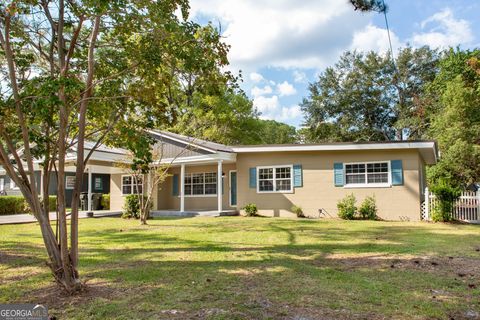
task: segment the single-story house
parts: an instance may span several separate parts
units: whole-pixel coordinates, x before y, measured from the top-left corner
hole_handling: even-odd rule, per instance
[[[125,172],[114,164],[117,162],[124,161],[126,158],[127,151],[123,149],[107,147],[102,145],[93,152],[84,175],[82,188],[81,192],[90,194],[89,199],[93,193],[106,194],[110,194],[110,188],[111,174],[115,173],[119,174]],[[72,196],[75,179],[75,170],[76,152],[74,147],[66,156],[65,181],[65,193],[67,208],[71,203]],[[20,189],[6,173],[0,165],[0,195],[8,195],[17,196],[21,195]],[[37,184],[37,192],[43,195],[43,177],[41,173],[41,161],[34,161],[34,168]],[[57,195],[57,179],[54,172],[50,177],[48,190],[50,195]],[[84,146],[87,153],[91,150],[93,143],[87,141]],[[90,201],[89,209],[92,203]]]
[[[425,166],[435,164],[439,158],[435,141],[405,141],[272,145],[229,146],[163,131],[149,131],[157,141],[156,148],[161,150],[162,158],[160,163],[168,166],[169,176],[154,190],[153,211],[242,211],[243,207],[250,203],[256,204],[262,216],[293,216],[291,209],[292,205],[300,206],[307,216],[337,216],[337,202],[352,192],[360,203],[366,196],[375,196],[380,217],[389,220],[420,220],[420,210],[426,184]],[[126,159],[126,150],[102,147],[93,154],[87,166],[87,188],[91,193],[96,185],[95,177],[109,177],[109,183],[103,182],[109,189],[111,210],[121,210],[125,196],[140,190],[145,182],[138,182],[114,163]],[[73,156],[71,166],[73,172]]]

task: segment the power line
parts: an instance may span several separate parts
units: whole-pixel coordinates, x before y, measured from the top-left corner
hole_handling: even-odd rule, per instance
[[[383,5],[384,9],[383,11],[384,15],[385,22],[387,31],[388,38],[390,49],[390,53],[391,59],[395,69],[396,69],[396,66],[394,56],[393,49],[390,32],[387,15],[387,12],[385,2],[386,1],[382,0]]]

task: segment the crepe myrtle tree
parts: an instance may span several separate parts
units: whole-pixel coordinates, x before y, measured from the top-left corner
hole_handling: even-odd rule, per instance
[[[129,154],[123,159],[115,163],[115,166],[120,168],[132,177],[133,181],[132,194],[137,197],[139,211],[140,224],[147,225],[148,220],[155,196],[155,192],[170,175],[169,170],[174,162],[185,154],[189,150],[193,150],[196,148],[188,145],[178,151],[175,155],[165,158],[163,152],[165,143],[154,139],[148,131],[148,129],[138,133],[137,139],[129,144]],[[195,143],[196,139],[194,138],[189,142]]]
[[[218,72],[228,63],[226,56],[228,47],[221,42],[218,32],[210,26],[203,27],[188,21],[188,2],[183,0],[148,1],[140,0],[58,0],[20,1],[9,0],[0,2],[0,164],[20,189],[38,222],[49,259],[48,263],[57,282],[71,294],[83,287],[78,272],[78,207],[83,175],[87,161],[100,144],[128,145],[137,139],[137,131],[171,120],[177,105],[174,96],[187,96],[208,83],[227,82],[230,75]],[[71,209],[70,233],[67,228],[65,193],[65,169],[71,156],[76,169]],[[54,232],[49,220],[48,185],[51,177],[57,180],[58,235]],[[36,161],[40,161],[43,178],[39,181],[34,173]],[[91,141],[94,145],[86,152],[85,141]],[[184,75],[188,75],[188,81],[184,82]]]
[[[132,193],[137,199],[138,203],[140,223],[147,226],[147,220],[149,217],[155,194],[154,193],[158,186],[162,184],[169,175],[168,170],[170,167],[171,163],[163,163],[163,149],[161,143],[154,144],[154,140],[146,133],[138,138],[137,143],[131,145],[131,149],[126,158],[115,163],[115,166],[120,168],[125,172],[130,175],[133,180],[132,186]]]

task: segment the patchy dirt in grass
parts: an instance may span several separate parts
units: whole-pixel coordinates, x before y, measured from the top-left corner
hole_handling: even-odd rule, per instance
[[[155,319],[186,319],[190,320],[197,319],[265,319],[288,320],[377,320],[391,319],[380,315],[371,313],[365,314],[355,314],[348,310],[343,309],[339,310],[335,310],[322,308],[312,308],[308,307],[302,308],[294,307],[287,305],[271,305],[273,304],[264,305],[266,301],[260,301],[258,306],[253,306],[247,311],[242,312],[240,311],[227,310],[220,308],[213,308],[203,309],[193,312],[189,312],[175,309],[169,310],[164,310],[154,315]]]
[[[452,275],[458,278],[480,278],[480,259],[468,257],[455,257],[451,256],[447,257],[419,257],[408,255],[398,255],[352,254],[332,254],[313,260],[313,264],[320,266],[328,266],[340,268],[344,271],[354,270],[363,268],[378,269],[421,270],[427,272],[432,272],[440,275]]]
[[[28,275],[28,277],[32,277],[41,274],[45,272],[45,269],[38,267],[33,266],[31,267],[25,267],[15,268],[15,272],[10,272],[10,268],[4,269],[6,270],[1,273],[3,273],[0,279],[0,285],[6,284],[14,282],[19,281],[25,278],[25,275]]]
[[[120,290],[111,286],[108,282],[91,280],[84,287],[81,292],[74,295],[70,295],[65,291],[59,288],[57,284],[53,283],[51,285],[38,289],[32,291],[28,293],[23,297],[22,301],[33,303],[38,303],[47,305],[51,309],[61,310],[69,306],[78,306],[98,298],[102,298],[108,300],[113,300],[121,295],[125,294],[125,290]]]
[[[18,265],[21,261],[21,266],[38,264],[42,262],[42,259],[39,258],[31,255],[15,253],[10,251],[0,251],[0,264],[3,265],[13,266]]]

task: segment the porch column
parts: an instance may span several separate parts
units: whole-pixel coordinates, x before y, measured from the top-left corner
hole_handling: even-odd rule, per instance
[[[185,164],[181,164],[180,184],[180,212],[184,212],[185,210]]]
[[[217,170],[218,168],[217,179],[217,193],[218,207],[218,211],[219,213],[222,212],[222,160],[219,160]]]
[[[92,168],[89,166],[87,170],[88,170],[88,207],[88,212],[91,212],[92,210]]]

